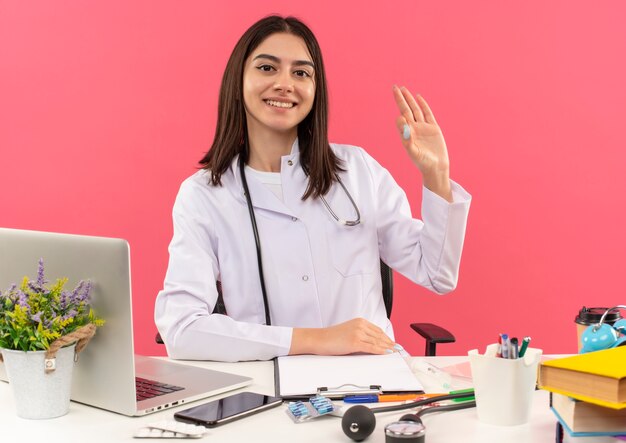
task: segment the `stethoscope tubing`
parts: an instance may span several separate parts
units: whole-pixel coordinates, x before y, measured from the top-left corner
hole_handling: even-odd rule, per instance
[[[266,325],[271,325],[271,320],[268,300],[264,276],[261,252],[261,245],[256,220],[252,203],[244,169],[245,167],[245,163],[240,155],[239,163],[241,178],[245,196],[250,216],[254,236],[255,240],[260,283],[264,304],[265,317]]]
[[[426,399],[414,401],[402,404],[384,407],[370,408],[373,413],[379,413],[396,411],[414,408],[427,405],[441,401],[463,398],[470,397],[474,395],[474,393],[470,391],[460,393],[443,395],[439,396],[431,397]],[[420,396],[417,393],[416,396]]]

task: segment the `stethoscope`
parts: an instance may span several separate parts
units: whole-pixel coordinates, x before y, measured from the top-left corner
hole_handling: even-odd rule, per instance
[[[260,239],[254,211],[245,173],[245,162],[242,155],[239,156],[239,164],[240,174],[249,213],[254,236],[256,249],[260,283],[263,299],[266,325],[271,325],[269,306],[263,269]],[[330,206],[324,197],[320,195],[320,198],[327,210],[338,223],[344,226],[353,227],[359,225],[361,222],[360,212],[354,200],[344,184],[338,176],[336,176],[337,181],[350,201],[356,213],[356,219],[352,220],[346,220],[339,218]]]
[[[352,406],[342,416],[342,429],[345,435],[355,441],[360,442],[372,434],[376,426],[375,413],[389,412],[422,407],[419,411],[413,414],[406,414],[396,421],[386,425],[384,429],[386,443],[425,443],[426,429],[421,419],[424,414],[457,410],[475,407],[476,401],[470,398],[474,396],[474,391],[467,391],[462,393],[442,395],[421,400],[412,401],[404,404],[384,407],[370,408],[363,405]],[[469,398],[469,401],[448,405],[432,405],[446,400]]]

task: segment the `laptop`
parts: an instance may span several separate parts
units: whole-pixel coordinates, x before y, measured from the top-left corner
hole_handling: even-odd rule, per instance
[[[80,280],[91,280],[93,286],[91,300],[95,313],[106,321],[79,356],[74,368],[71,400],[129,416],[140,416],[246,386],[252,383],[251,378],[134,354],[129,243],[123,239],[107,238],[0,228],[0,291],[4,291],[14,283],[19,284],[24,276],[36,279],[39,259],[43,257],[46,279],[53,283],[57,278],[68,277],[66,288],[72,290]],[[0,380],[7,381],[4,365],[0,363]]]

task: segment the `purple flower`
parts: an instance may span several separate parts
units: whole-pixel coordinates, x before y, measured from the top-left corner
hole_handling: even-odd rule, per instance
[[[70,304],[77,304],[80,300],[80,295],[85,284],[85,283],[82,279],[70,295]]]
[[[66,309],[68,300],[68,298],[71,298],[71,293],[70,293],[67,291],[62,291],[60,297],[60,308],[62,311]]]
[[[71,309],[69,312],[62,317],[62,320],[67,320],[67,319],[75,317],[77,315],[77,311],[75,309]]]
[[[40,311],[36,314],[31,316],[31,320],[36,323],[40,323],[41,321],[41,317],[43,313],[44,312]]]
[[[28,287],[34,292],[42,292],[42,287],[37,283],[35,283],[31,281],[28,282]]]
[[[30,306],[28,303],[28,298],[26,294],[20,290],[18,292],[17,290],[17,295],[16,300],[13,302],[25,309],[27,313],[30,313]]]
[[[27,298],[26,294],[20,290],[20,291],[17,292],[17,301],[16,299],[17,304],[23,307],[28,307]]]
[[[47,282],[44,277],[44,265],[43,258],[40,258],[38,265],[38,272],[37,285],[39,285],[39,287],[43,287],[46,282],[47,284]]]
[[[89,301],[91,289],[92,289],[92,284],[91,280],[88,280],[83,292],[83,296],[81,297],[81,301]]]

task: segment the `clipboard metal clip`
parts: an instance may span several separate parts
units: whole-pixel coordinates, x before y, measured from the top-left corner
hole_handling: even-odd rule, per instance
[[[317,394],[320,395],[331,398],[342,398],[346,396],[369,394],[382,394],[382,390],[380,385],[360,386],[352,384],[343,384],[336,387],[317,387]]]

